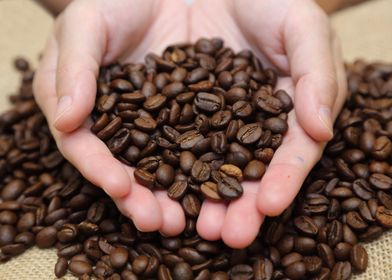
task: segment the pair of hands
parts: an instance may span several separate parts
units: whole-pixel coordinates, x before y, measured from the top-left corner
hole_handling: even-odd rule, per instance
[[[208,240],[222,239],[229,247],[240,248],[249,245],[256,237],[265,215],[278,215],[292,202],[310,170],[321,156],[325,141],[329,140],[333,134],[332,125],[346,97],[346,81],[338,42],[330,27],[328,18],[312,0],[213,0],[196,0],[190,7],[182,0],[93,0],[79,0],[72,2],[56,20],[54,30],[49,39],[34,81],[35,97],[46,117],[60,151],[89,181],[101,187],[112,197],[122,213],[132,219],[138,229],[142,231],[158,231],[167,236],[179,234],[185,228],[185,215],[179,203],[169,199],[164,191],[151,191],[135,182],[132,168],[122,164],[112,156],[106,145],[90,132],[91,121],[89,117],[94,105],[96,89],[96,79],[100,66],[114,62],[141,61],[147,52],[159,53],[169,44],[187,41],[194,41],[201,37],[222,37],[227,45],[236,51],[251,48],[264,64],[278,69],[283,77],[279,79],[277,88],[286,90],[294,100],[295,108],[289,115],[289,129],[280,148],[276,152],[261,182],[243,182],[244,193],[241,198],[228,204],[204,201],[197,223],[198,234]]]

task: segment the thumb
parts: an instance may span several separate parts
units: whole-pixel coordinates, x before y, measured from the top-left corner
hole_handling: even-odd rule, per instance
[[[88,7],[88,3],[81,5],[71,5],[60,18],[58,22],[56,33],[59,48],[59,52],[56,73],[56,93],[58,98],[57,107],[55,111],[54,126],[59,130],[63,132],[70,132],[81,126],[92,110],[94,106],[96,90],[96,80],[103,55],[105,46],[105,27],[98,11],[94,11],[94,7]]]
[[[338,87],[332,46],[332,33],[329,23],[329,19],[313,1],[306,1],[308,5],[300,5],[298,10],[288,15],[283,34],[284,42],[289,60],[290,72],[293,78],[295,85],[295,107],[296,115],[300,124],[311,137],[318,141],[326,141],[331,139],[333,135],[333,124],[332,109],[336,100]]]

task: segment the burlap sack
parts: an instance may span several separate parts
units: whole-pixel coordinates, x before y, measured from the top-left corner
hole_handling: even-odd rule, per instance
[[[39,53],[43,48],[46,37],[51,28],[52,19],[29,0],[0,0],[0,112],[7,108],[7,94],[12,93],[18,84],[18,77],[11,65],[12,58],[21,54],[35,62]],[[351,61],[357,58],[364,58],[368,60],[379,60],[392,62],[392,33],[391,29],[392,23],[392,0],[380,0],[370,2],[341,12],[333,16],[333,24],[341,38],[344,56],[347,61]],[[55,279],[53,270],[57,257],[54,249],[40,250],[35,248],[4,264],[0,264],[0,280],[44,280]],[[392,279],[392,231],[376,241],[365,245],[369,255],[369,266],[366,273],[353,277],[357,280],[383,280]],[[74,279],[71,275],[64,279]]]

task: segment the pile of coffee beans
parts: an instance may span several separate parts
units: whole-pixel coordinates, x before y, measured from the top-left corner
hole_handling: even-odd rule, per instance
[[[276,73],[271,69],[264,69],[259,60],[249,51],[234,52],[225,46],[221,39],[200,39],[194,44],[185,44],[169,46],[160,57],[153,54],[146,55],[145,64],[113,65],[102,70],[99,78],[97,100],[93,114],[94,124],[91,129],[101,140],[105,141],[112,153],[125,164],[137,167],[134,174],[136,180],[141,184],[151,189],[166,189],[170,198],[181,201],[186,213],[191,216],[197,216],[199,211],[188,211],[184,205],[190,200],[197,205],[205,198],[218,201],[235,199],[242,195],[243,190],[240,181],[245,180],[260,180],[265,171],[265,167],[282,141],[282,136],[288,130],[287,113],[294,107],[290,96],[283,90],[274,90],[277,79]]]
[[[245,249],[231,249],[219,241],[205,241],[196,234],[194,217],[187,217],[187,227],[181,235],[169,238],[162,236],[157,232],[149,233],[139,232],[130,220],[120,214],[111,200],[105,193],[85,180],[61,155],[57,149],[42,114],[33,100],[31,86],[32,73],[24,60],[18,60],[17,67],[24,72],[19,94],[10,97],[14,107],[0,116],[0,261],[6,261],[35,245],[41,248],[57,247],[58,259],[53,272],[60,278],[68,271],[81,279],[172,279],[176,280],[233,279],[349,279],[353,273],[365,272],[368,264],[367,252],[358,242],[369,242],[376,239],[392,225],[392,65],[378,64],[367,64],[359,61],[347,67],[350,96],[336,122],[333,139],[328,145],[321,160],[310,174],[292,205],[278,217],[267,219],[255,241]],[[200,190],[192,190],[196,195]]]

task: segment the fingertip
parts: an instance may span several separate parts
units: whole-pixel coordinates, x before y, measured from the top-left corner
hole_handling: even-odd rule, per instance
[[[230,204],[227,212],[222,230],[222,239],[224,243],[233,248],[240,249],[249,246],[255,239],[260,229],[260,227],[264,219],[264,215],[259,212],[256,203],[256,193],[259,185],[255,182],[244,182],[244,192],[243,196]]]
[[[226,212],[226,205],[222,203],[215,202],[207,200],[206,199],[203,203],[196,225],[197,231],[200,236],[206,240],[211,241],[219,240],[221,237],[221,233]]]
[[[120,162],[119,162],[114,158],[110,155],[91,155],[87,160],[83,166],[81,171],[84,176],[91,181],[102,188],[110,197],[115,198],[120,198],[125,196],[129,194],[131,189],[131,181],[129,175]],[[96,158],[97,160],[93,159]]]
[[[184,230],[185,226],[185,215],[181,205],[177,202],[170,199],[165,191],[156,191],[154,193],[160,205],[162,214],[162,225],[159,230],[163,235],[168,236],[175,236],[179,234]]]
[[[132,186],[132,191],[126,196],[120,199],[121,208],[126,216],[130,218],[133,222],[138,230],[142,232],[149,232],[158,231],[162,226],[162,212],[159,204],[157,200],[151,191],[141,186],[134,182]]]

